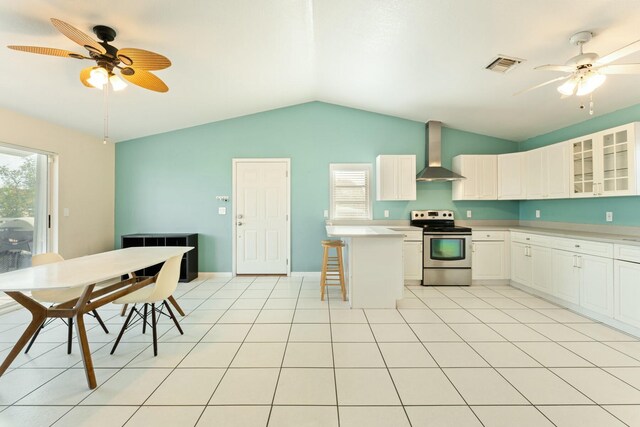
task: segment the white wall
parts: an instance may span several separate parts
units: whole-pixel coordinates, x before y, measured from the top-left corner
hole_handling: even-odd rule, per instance
[[[53,212],[53,220],[58,220],[58,250],[66,259],[113,249],[114,245],[114,192],[115,148],[113,144],[104,145],[98,138],[35,118],[4,109],[0,109],[0,142],[52,152],[58,155],[58,201],[53,205],[58,207],[58,212]],[[70,213],[68,217],[62,217],[62,208],[69,208]]]

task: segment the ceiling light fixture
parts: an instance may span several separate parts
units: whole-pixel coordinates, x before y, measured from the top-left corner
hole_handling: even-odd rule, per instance
[[[90,76],[87,80],[87,82],[97,89],[102,89],[105,84],[109,81],[109,74],[107,70],[101,67],[95,67],[90,71]]]
[[[121,78],[116,75],[112,73],[109,78],[109,82],[111,83],[111,87],[112,87],[114,91],[118,91],[122,90],[127,87],[127,84]]]
[[[602,85],[606,79],[606,76],[597,72],[593,71],[589,71],[583,76],[580,79],[576,93],[577,96],[582,96],[590,94],[596,89]]]

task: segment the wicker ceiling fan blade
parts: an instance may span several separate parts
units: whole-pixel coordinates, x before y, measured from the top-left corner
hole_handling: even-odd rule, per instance
[[[76,43],[86,48],[87,50],[102,54],[106,54],[106,49],[96,41],[85,33],[65,22],[51,17],[52,24],[64,35]]]
[[[171,61],[164,56],[147,50],[132,48],[123,48],[118,51],[116,56],[121,62],[127,66],[137,68],[135,69],[150,70],[159,70],[167,68],[171,65]]]
[[[78,59],[91,59],[84,56],[67,50],[45,47],[31,46],[9,45],[7,47],[13,50],[52,56],[63,57],[68,57]]]
[[[149,71],[128,67],[121,70],[121,76],[131,83],[146,89],[158,92],[167,92],[169,89],[167,85],[159,78]]]

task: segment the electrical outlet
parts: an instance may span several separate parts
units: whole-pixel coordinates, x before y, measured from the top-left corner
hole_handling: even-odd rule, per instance
[[[472,218],[472,212],[471,210],[467,210],[466,213],[466,217],[468,218]]]
[[[387,218],[389,217],[389,210],[384,210],[384,217]]]
[[[329,212],[328,210],[324,210],[323,215],[325,219],[328,219],[329,217]]]
[[[219,207],[218,210],[218,214],[221,215],[226,215],[226,207]]]
[[[70,213],[70,212],[69,208],[63,208],[63,216],[65,217],[69,217]]]
[[[613,212],[609,211],[607,211],[606,214],[605,219],[606,217],[606,222],[612,222],[613,220]]]
[[[540,210],[536,210],[535,212],[535,216],[536,218],[540,218],[541,216],[541,212]]]

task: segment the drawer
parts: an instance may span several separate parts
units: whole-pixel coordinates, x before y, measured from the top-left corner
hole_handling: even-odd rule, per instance
[[[636,263],[640,263],[640,246],[635,246],[615,244],[614,247],[614,257],[615,259],[627,261]]]
[[[508,232],[502,231],[472,231],[472,241],[502,241],[506,240],[506,233]]]
[[[511,242],[517,242],[551,247],[553,242],[554,238],[550,236],[529,233],[517,232],[513,231],[515,232],[511,232]]]
[[[582,254],[591,255],[609,258],[613,258],[613,244],[574,239],[560,238],[554,238],[554,247],[557,249],[569,251]]]

